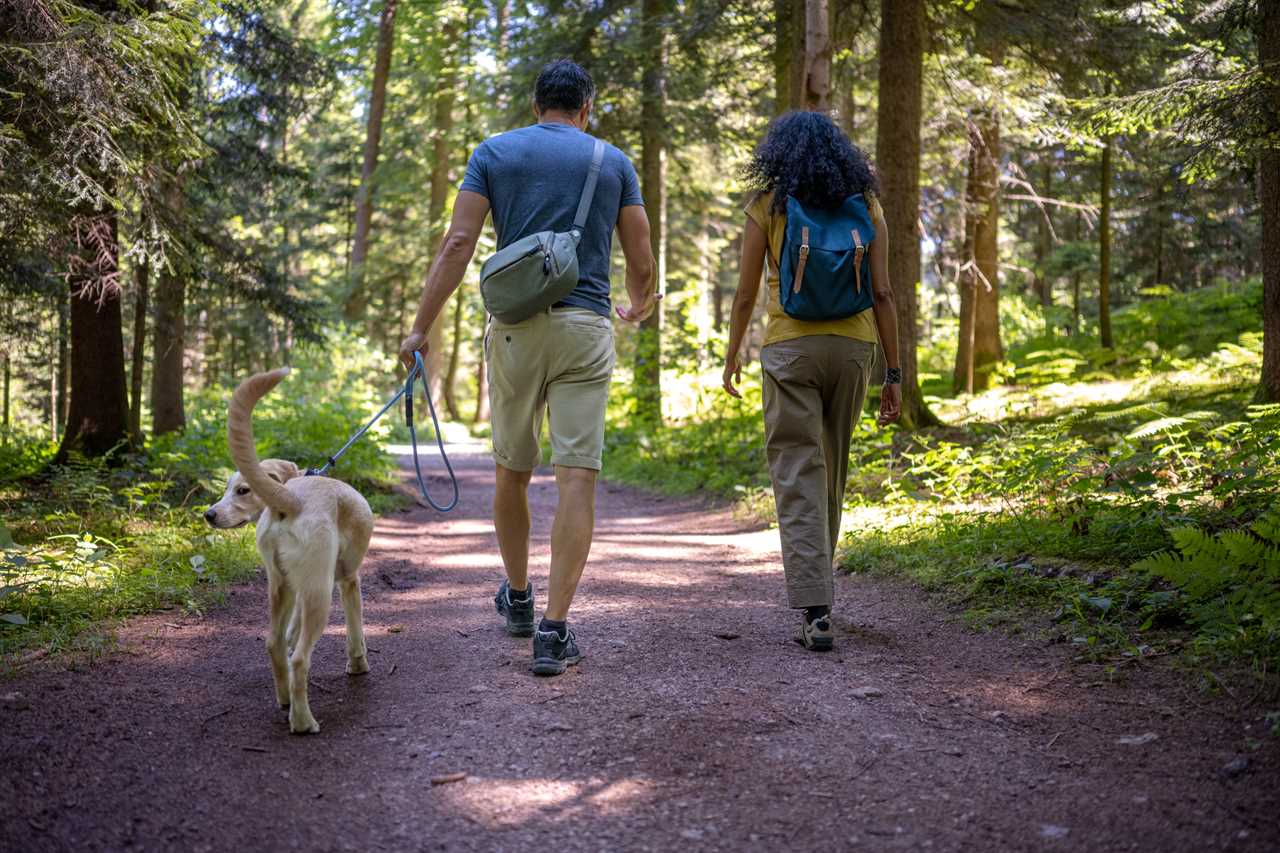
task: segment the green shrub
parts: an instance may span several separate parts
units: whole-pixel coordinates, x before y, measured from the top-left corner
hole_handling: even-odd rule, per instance
[[[226,447],[226,409],[230,389],[206,389],[187,395],[188,428],[183,432],[158,438],[142,453],[126,455],[120,465],[110,468],[100,460],[73,459],[54,469],[47,468],[54,447],[34,436],[11,442],[0,455],[0,506],[6,525],[0,528],[0,659],[11,662],[21,650],[37,644],[51,650],[100,646],[103,634],[94,627],[114,619],[168,606],[196,611],[219,596],[225,583],[250,576],[258,564],[252,530],[210,531],[201,517],[202,508],[220,495],[232,468]],[[303,467],[320,464],[378,410],[399,380],[391,360],[374,353],[361,339],[330,331],[322,343],[297,348],[293,373],[254,409],[254,426],[260,455],[290,458]],[[403,502],[386,491],[394,464],[381,447],[391,423],[386,418],[344,456],[334,474],[361,489],[375,509]],[[38,479],[19,479],[39,471]]]

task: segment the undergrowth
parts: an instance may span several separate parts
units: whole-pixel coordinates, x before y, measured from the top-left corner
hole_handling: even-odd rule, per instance
[[[119,618],[170,607],[196,612],[221,599],[226,584],[252,576],[259,565],[251,527],[232,531],[211,531],[200,515],[220,495],[232,469],[225,438],[228,389],[206,389],[187,396],[188,426],[184,432],[159,437],[140,452],[123,450],[111,459],[71,459],[66,465],[50,466],[56,448],[47,439],[33,434],[12,434],[0,447],[0,671],[8,670],[51,652],[95,653],[110,644],[111,624]],[[388,390],[373,380],[393,374],[389,363],[359,341],[335,335],[321,345],[299,349],[293,373],[255,408],[253,422],[260,456],[292,459],[303,467],[320,464],[354,428],[375,414]],[[380,447],[388,426],[381,424],[344,456],[334,474],[359,488],[376,512],[402,506],[407,500],[390,489],[394,463]]]

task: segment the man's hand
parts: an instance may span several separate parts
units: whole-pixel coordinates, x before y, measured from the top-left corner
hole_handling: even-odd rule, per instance
[[[662,296],[651,291],[649,298],[643,303],[637,306],[635,305],[625,308],[618,306],[616,312],[619,318],[626,322],[639,324],[651,316]]]
[[[727,356],[722,378],[724,390],[732,396],[741,400],[741,394],[737,387],[741,382],[741,366],[738,354]]]
[[[901,411],[901,385],[897,383],[891,384],[886,383],[882,387],[881,392],[879,417],[877,423],[882,427],[894,422],[899,418]]]
[[[412,370],[415,365],[414,352],[420,352],[425,357],[428,351],[428,341],[424,332],[412,331],[404,340],[400,348],[400,359],[408,370]]]

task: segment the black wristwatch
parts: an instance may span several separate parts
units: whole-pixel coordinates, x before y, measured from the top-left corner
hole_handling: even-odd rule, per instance
[[[900,368],[890,367],[886,368],[885,375],[884,384],[891,384],[889,385],[901,384],[902,380],[902,372]]]

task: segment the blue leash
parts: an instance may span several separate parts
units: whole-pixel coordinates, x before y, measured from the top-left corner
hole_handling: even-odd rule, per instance
[[[389,410],[404,397],[406,422],[410,433],[414,468],[420,494],[432,508],[441,513],[447,513],[455,508],[459,501],[459,485],[458,480],[445,451],[437,416],[427,380],[425,367],[421,353],[415,352],[415,365],[409,373],[404,385],[371,420],[353,435],[336,453],[329,457],[325,465],[318,469],[310,468],[305,472],[306,476],[322,476],[332,469],[344,453],[357,441]],[[421,377],[424,394],[431,417],[440,454],[451,480],[453,495],[452,500],[445,506],[438,505],[429,494],[421,471],[413,412],[414,380]]]

